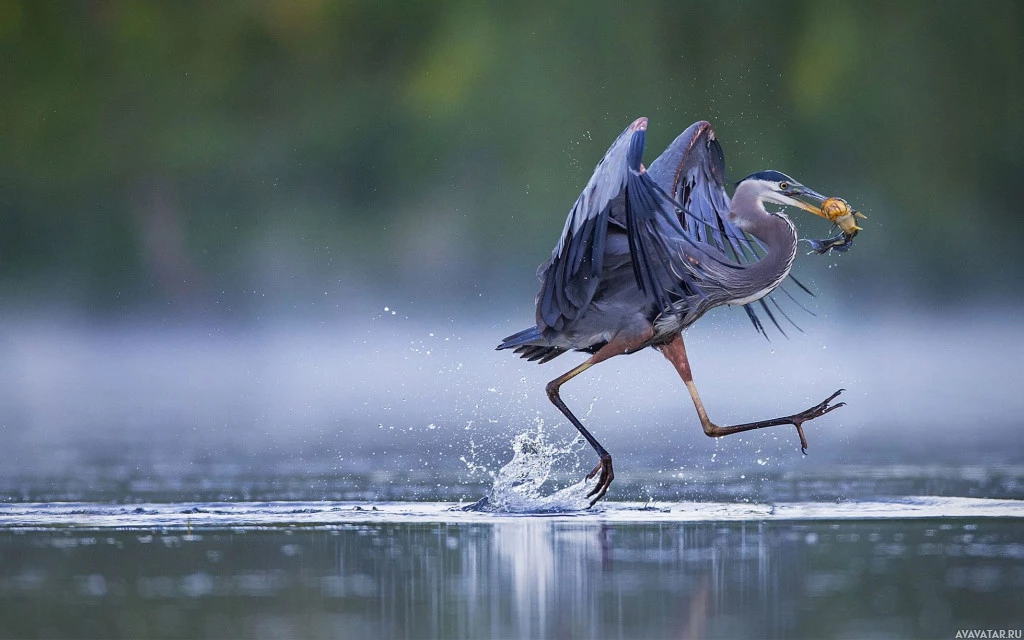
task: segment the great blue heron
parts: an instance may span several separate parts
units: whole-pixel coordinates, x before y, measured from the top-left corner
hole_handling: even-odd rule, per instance
[[[585,362],[551,381],[546,388],[549,399],[565,415],[601,458],[587,480],[601,472],[596,486],[588,493],[592,505],[605,495],[614,476],[611,456],[565,405],[559,395],[560,386],[599,362],[654,346],[673,364],[689,391],[705,434],[713,438],[786,423],[796,426],[804,451],[807,445],[801,424],[845,405],[832,403],[842,388],[814,407],[790,416],[732,426],[718,426],[709,419],[693,381],[681,332],[712,308],[724,305],[744,305],[758,330],[764,331],[750,305],[771,293],[788,276],[798,248],[795,226],[784,213],[766,211],[764,202],[798,207],[828,219],[821,207],[826,198],[778,171],[758,171],[739,182],[730,201],[724,187],[724,155],[708,122],[696,122],[673,141],[647,170],[641,163],[648,119],[640,117],[624,130],[608,150],[570,212],[552,256],[537,269],[542,285],[536,301],[536,325],[506,338],[497,349],[514,348],[523,358],[544,363],[572,349],[593,354]]]

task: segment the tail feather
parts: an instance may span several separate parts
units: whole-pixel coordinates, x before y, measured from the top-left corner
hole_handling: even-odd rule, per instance
[[[538,360],[538,364],[544,364],[566,352],[567,350],[563,348],[552,347],[547,350],[547,353]]]
[[[501,350],[515,347],[543,339],[540,330],[535,326],[514,334],[505,338],[500,345],[498,345],[497,350]]]
[[[536,361],[540,364],[545,363],[567,351],[567,349],[559,347],[534,345],[523,345],[515,348],[514,353],[519,354],[520,357],[532,362]]]
[[[566,352],[565,348],[531,343],[544,340],[540,331],[537,327],[531,327],[505,338],[497,348],[499,350],[514,348],[514,353],[531,362],[535,361],[542,364],[551,360]]]

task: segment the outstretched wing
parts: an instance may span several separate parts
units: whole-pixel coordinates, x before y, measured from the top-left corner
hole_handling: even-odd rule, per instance
[[[709,123],[705,121],[698,121],[681,133],[652,164],[647,174],[668,194],[680,204],[683,211],[679,222],[693,240],[712,244],[741,265],[759,260],[763,250],[758,242],[729,222],[726,215],[730,206],[730,199],[725,190],[725,169],[724,154]],[[745,305],[746,312],[757,330],[768,337],[752,305],[758,304],[779,330],[785,334],[763,297],[758,303]],[[799,328],[772,297],[766,298],[794,327]],[[805,286],[790,275],[796,285],[810,294]],[[788,291],[780,288],[786,296],[799,304]]]
[[[668,250],[672,240],[684,237],[676,204],[640,167],[645,143],[646,118],[639,118],[623,131],[598,164],[590,180],[569,213],[561,237],[550,258],[537,271],[542,284],[537,300],[537,324],[539,329],[551,328],[560,331],[579,317],[593,299],[600,285],[609,224],[623,227],[627,235],[632,264],[638,287],[659,309],[668,306],[672,295],[693,295],[693,290],[687,279],[687,267],[678,263],[684,259],[678,252]]]

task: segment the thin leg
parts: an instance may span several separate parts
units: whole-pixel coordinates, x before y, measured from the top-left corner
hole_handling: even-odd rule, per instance
[[[719,437],[767,427],[789,424],[796,427],[800,439],[802,452],[806,455],[807,442],[802,427],[803,423],[826,414],[845,405],[844,401],[830,406],[831,401],[840,395],[843,389],[837,391],[821,403],[794,415],[733,426],[718,426],[711,422],[702,403],[694,383],[683,340],[680,333],[670,343],[659,348],[663,354],[674,366],[683,380],[692,398],[705,434],[710,437]]]
[[[651,332],[633,339],[613,339],[585,362],[548,383],[546,389],[549,399],[569,420],[600,457],[598,465],[587,475],[588,481],[600,472],[600,476],[596,485],[586,496],[591,499],[590,506],[592,506],[606,494],[614,476],[611,456],[568,408],[560,397],[559,392],[561,385],[598,363],[617,355],[629,353],[645,345],[653,333]]]

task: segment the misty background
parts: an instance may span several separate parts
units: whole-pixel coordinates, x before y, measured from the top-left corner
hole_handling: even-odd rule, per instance
[[[1024,215],[1024,10],[1020,3],[742,2],[675,3],[49,2],[0,2],[0,493],[19,500],[57,483],[79,498],[103,482],[136,496],[151,482],[188,494],[222,473],[294,480],[275,495],[329,496],[355,474],[415,475],[425,487],[508,459],[511,435],[540,426],[567,440],[574,433],[543,395],[544,384],[580,361],[571,353],[541,368],[492,349],[502,337],[532,324],[536,266],[550,254],[570,207],[609,143],[635,117],[649,116],[647,164],[688,124],[707,118],[724,148],[730,181],[772,167],[823,193],[844,197],[869,217],[851,252],[841,256],[799,256],[794,271],[817,295],[799,298],[815,315],[786,308],[801,329],[759,337],[740,310],[716,310],[687,333],[695,377],[713,419],[724,424],[793,413],[845,386],[848,406],[808,425],[809,457],[801,458],[795,433],[784,428],[715,441],[704,438],[683,385],[653,350],[606,363],[566,386],[563,396],[614,455],[622,479],[632,465],[672,474],[853,467],[883,463],[990,470],[1024,463],[1020,382]],[[801,237],[825,238],[827,223],[793,211]]]

